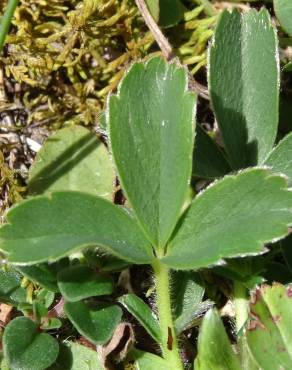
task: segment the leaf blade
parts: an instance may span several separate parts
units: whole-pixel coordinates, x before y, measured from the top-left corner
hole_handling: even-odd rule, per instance
[[[291,151],[292,143],[292,134],[290,133],[281,140],[277,145],[271,152],[265,162],[266,165],[272,168],[273,172],[277,172],[282,173],[288,176],[288,183],[290,187],[292,183],[292,149]]]
[[[122,311],[119,306],[114,305],[91,307],[83,301],[76,302],[66,302],[64,306],[64,312],[81,335],[83,335],[94,344],[104,344],[110,339],[121,319],[122,315]]]
[[[291,1],[287,0],[274,0],[274,9],[277,17],[281,25],[286,32],[291,36],[292,36],[292,5]]]
[[[3,338],[3,343],[5,358],[7,359],[12,370],[23,369],[41,370],[45,369],[53,363],[56,359],[59,351],[59,347],[57,341],[49,334],[42,332],[38,332],[37,326],[33,321],[26,317],[18,317],[8,324],[5,330]]]
[[[290,319],[292,312],[292,307],[290,294],[291,286],[286,287],[280,284],[275,284],[272,286],[263,285],[257,289],[250,303],[250,312],[249,321],[246,333],[247,342],[251,352],[260,367],[269,370],[282,367],[289,369],[292,365],[292,357],[291,334]]]
[[[161,343],[161,336],[159,324],[157,319],[153,317],[153,313],[151,309],[139,297],[134,294],[126,294],[119,298],[119,302],[134,316],[157,343]]]
[[[232,349],[223,324],[219,315],[216,310],[210,309],[204,317],[200,332],[198,342],[198,355],[195,361],[195,368],[199,370],[206,370],[210,369],[223,370],[240,370],[241,368],[239,361]]]
[[[144,352],[136,349],[132,351],[133,356],[136,361],[136,363],[138,370],[158,370],[156,369],[164,370],[168,370],[169,368],[169,364],[162,358],[158,356],[148,352]]]
[[[176,330],[178,334],[191,327],[197,318],[203,314],[204,310],[207,311],[208,306],[210,306],[210,302],[203,302],[203,298],[205,291],[202,280],[198,273],[191,271],[179,271],[173,272],[172,279],[173,292],[172,297],[172,303],[175,321],[174,322]]]
[[[227,176],[209,187],[194,199],[182,222],[180,229],[170,242],[168,252],[162,261],[171,267],[185,269],[197,269],[220,263],[225,258],[263,253],[263,244],[285,236],[288,232],[288,225],[291,225],[292,219],[291,209],[292,205],[292,192],[287,189],[284,177],[272,175],[268,170],[257,168],[245,170],[234,176]]]
[[[167,64],[160,58],[153,58],[145,64],[137,63],[133,65],[120,86],[118,95],[110,97],[108,117],[111,148],[123,189],[141,225],[152,244],[163,247],[170,235],[177,221],[185,199],[191,174],[191,161],[193,141],[193,128],[195,101],[193,95],[187,92],[187,78],[186,71],[175,64]]]
[[[58,286],[62,295],[67,301],[71,302],[75,302],[83,299],[88,298],[95,296],[108,295],[113,292],[113,282],[112,277],[101,274],[99,274],[91,269],[87,266],[75,265],[59,271],[57,278],[58,280]]]
[[[54,261],[86,246],[98,245],[104,247],[114,254],[124,259],[137,263],[149,263],[153,258],[151,246],[146,240],[135,221],[122,209],[101,198],[96,197],[89,194],[77,192],[56,192],[46,196],[38,196],[22,202],[10,210],[7,216],[9,222],[0,229],[0,249],[7,254],[10,262],[16,264],[32,264],[47,261]]]
[[[238,169],[263,162],[272,148],[276,137],[278,121],[279,89],[279,64],[276,34],[267,11],[263,9],[259,12],[252,10],[242,15],[235,11],[229,13],[225,10],[220,19],[209,52],[209,73],[208,78],[211,97],[215,113],[232,167]]]
[[[83,345],[81,345],[75,342],[68,341],[61,343],[59,356],[55,362],[48,370],[103,370],[102,366],[95,351]]]
[[[97,138],[93,133],[81,126],[75,126],[71,127],[66,127],[56,132],[49,137],[37,154],[35,159],[29,171],[29,191],[32,195],[56,191],[65,191],[69,190],[86,192],[103,197],[111,201],[113,194],[113,187],[115,175],[113,165],[108,152],[104,145]]]
[[[196,176],[208,179],[215,179],[223,176],[231,172],[231,168],[227,161],[222,152],[216,144],[206,132],[197,124],[193,159],[193,176]]]

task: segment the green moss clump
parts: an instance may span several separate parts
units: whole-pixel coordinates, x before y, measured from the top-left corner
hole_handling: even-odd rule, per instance
[[[7,77],[22,84],[22,100],[28,115],[28,122],[58,128],[65,122],[86,125],[96,125],[99,120],[99,115],[103,108],[107,94],[116,87],[125,69],[131,61],[138,59],[158,50],[151,34],[147,28],[133,0],[21,0],[14,17],[12,31],[8,37],[6,51],[0,61]],[[214,27],[214,17],[206,16],[203,6],[198,6],[192,2],[186,2],[184,18],[179,25],[166,30],[167,35],[175,47],[175,51],[185,64],[191,65],[193,73],[206,63],[205,47]]]

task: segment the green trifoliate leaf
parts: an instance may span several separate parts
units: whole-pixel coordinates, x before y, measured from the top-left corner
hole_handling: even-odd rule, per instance
[[[79,333],[95,344],[104,344],[110,339],[120,321],[122,316],[122,312],[121,308],[115,305],[105,306],[98,303],[96,307],[82,301],[77,302],[66,302],[64,306],[64,311],[67,316]]]
[[[122,185],[128,199],[142,226],[149,238],[155,246],[164,246],[173,230],[181,212],[188,191],[191,174],[192,164],[193,130],[195,109],[195,97],[187,91],[187,71],[173,63],[168,64],[160,58],[154,58],[144,64],[138,63],[134,64],[120,85],[118,95],[110,97],[108,115],[111,145],[114,158]]]
[[[240,370],[241,367],[238,359],[233,351],[223,324],[219,315],[216,310],[209,310],[203,320],[198,340],[198,354],[195,363],[195,368],[198,370]]]
[[[292,184],[292,134],[290,133],[281,141],[277,145],[270,154],[265,162],[266,165],[272,168],[273,172],[277,172],[285,174],[288,178],[288,185],[291,186]]]
[[[47,196],[40,196],[24,201],[10,210],[7,216],[8,223],[0,229],[0,247],[8,256],[9,262],[17,264],[31,264],[46,261],[54,261],[86,246],[99,245],[121,258],[138,263],[150,263],[153,258],[151,246],[142,234],[134,219],[129,216],[126,211],[101,198],[96,197],[89,194],[77,192],[57,192]]]
[[[159,326],[157,318],[154,315],[152,311],[148,305],[144,301],[134,294],[127,294],[119,298],[119,302],[134,316],[158,344],[161,340],[161,335]]]
[[[274,9],[277,17],[281,25],[286,32],[291,36],[292,36],[292,4],[291,0],[274,0]]]
[[[236,10],[231,13],[226,11],[222,14],[211,45],[209,55],[209,87],[215,114],[231,164],[236,169],[263,162],[273,147],[277,132],[279,95],[279,65],[276,32],[273,27],[267,10],[263,9],[259,12],[252,10],[240,15]]]
[[[5,329],[3,339],[3,343],[4,355],[7,360],[11,370],[40,370],[47,369],[57,358],[59,350],[59,346],[56,340],[48,334],[39,331],[37,326],[33,321],[26,317],[18,317],[9,323]]]
[[[77,191],[83,191],[106,198],[111,200],[113,195],[113,188],[115,175],[113,165],[108,152],[103,143],[98,140],[97,137],[88,130],[82,127],[75,126],[61,129],[49,137],[41,149],[37,154],[36,158],[29,172],[29,190],[31,194],[41,194],[47,192],[72,190]]]
[[[284,177],[271,174],[268,170],[257,168],[246,170],[234,176],[227,176],[220,181],[216,182],[196,197],[187,211],[176,234],[170,242],[167,255],[161,260],[166,264],[172,267],[182,269],[197,269],[220,263],[225,258],[247,255],[254,255],[264,252],[264,242],[270,242],[283,237],[288,233],[288,225],[292,225],[292,192],[287,190],[287,185]]]
[[[251,300],[250,309],[250,316],[246,335],[249,348],[260,368],[267,370],[282,369],[292,369],[292,335],[291,326],[292,304],[292,285],[286,287],[280,284],[275,284],[271,286],[264,285],[258,288]]]
[[[58,286],[63,296],[67,301],[74,302],[87,298],[94,296],[107,295],[113,293],[113,282],[110,276],[103,275],[96,272],[86,266],[72,266],[63,270],[58,273]]]
[[[193,175],[199,177],[210,179],[215,179],[223,176],[231,172],[231,169],[221,150],[219,148],[209,135],[198,125],[196,127],[196,132],[194,152],[193,159]]]

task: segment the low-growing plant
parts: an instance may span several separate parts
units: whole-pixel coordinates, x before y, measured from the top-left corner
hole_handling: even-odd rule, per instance
[[[14,318],[6,327],[3,337],[4,356],[11,369],[43,369],[59,365],[57,340],[45,331],[61,325],[59,319],[50,326],[47,320],[53,292],[58,296],[66,316],[81,335],[99,348],[110,340],[122,318],[122,305],[140,322],[160,348],[160,355],[129,347],[129,356],[140,370],[158,369],[179,370],[186,366],[180,354],[180,340],[182,333],[196,324],[197,317],[213,305],[211,301],[203,301],[204,287],[198,270],[212,268],[219,273],[232,279],[237,338],[236,351],[232,348],[216,309],[209,310],[203,321],[198,341],[197,356],[193,365],[197,369],[270,369],[268,350],[261,352],[260,347],[265,340],[273,346],[273,357],[284,369],[292,366],[291,342],[287,323],[291,309],[291,288],[280,285],[259,287],[250,304],[247,290],[262,282],[261,267],[255,267],[252,256],[261,255],[267,251],[267,243],[274,243],[288,234],[288,226],[292,224],[292,192],[288,189],[291,179],[290,134],[274,148],[278,125],[279,67],[276,33],[266,10],[248,12],[242,15],[235,11],[222,13],[209,52],[209,89],[215,115],[225,148],[220,147],[202,128],[197,126],[195,135],[196,96],[188,90],[188,73],[177,61],[167,62],[159,57],[133,64],[120,84],[117,94],[109,95],[106,116],[108,143],[126,202],[123,207],[110,201],[114,176],[111,160],[103,144],[84,128],[67,127],[51,137],[41,150],[30,173],[29,185],[31,196],[12,208],[7,215],[7,223],[0,230],[0,246],[8,261],[16,269],[14,289],[23,297],[17,272],[46,289],[37,295],[31,307],[18,306],[27,316]],[[154,305],[150,307],[134,293],[124,295],[115,300],[113,295],[115,282],[109,271],[118,271],[130,264],[151,266],[155,287]],[[212,182],[208,187],[193,196],[192,183],[197,176]],[[13,299],[8,290],[6,297]],[[91,369],[99,368],[95,362]]]

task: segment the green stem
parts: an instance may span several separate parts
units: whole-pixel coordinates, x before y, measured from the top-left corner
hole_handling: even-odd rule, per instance
[[[237,334],[240,334],[246,323],[247,322],[249,309],[248,304],[248,300],[247,291],[245,287],[242,283],[235,281],[234,284],[234,300],[235,306],[236,324]]]
[[[15,10],[18,4],[19,0],[9,0],[4,14],[2,18],[1,17],[0,32],[0,52],[1,54],[4,45],[6,36],[9,30],[12,18]]]
[[[180,357],[176,334],[173,321],[172,314],[171,305],[170,288],[169,271],[167,267],[162,264],[158,259],[152,265],[154,271],[156,283],[156,300],[158,312],[160,326],[161,332],[161,347],[164,358],[167,362],[169,370],[183,370],[183,365]]]

